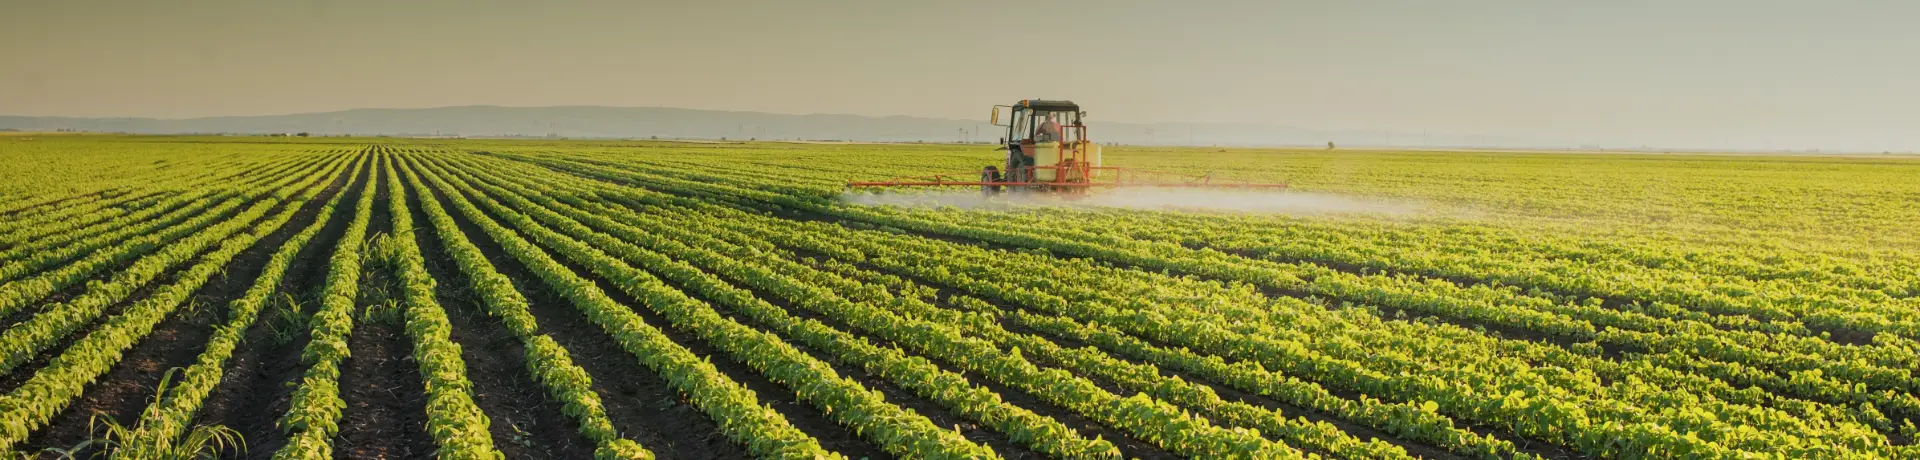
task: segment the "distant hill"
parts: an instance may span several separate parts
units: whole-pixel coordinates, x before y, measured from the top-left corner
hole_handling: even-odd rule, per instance
[[[899,116],[878,117],[824,114],[801,115],[671,108],[572,106],[540,107],[465,106],[417,109],[357,109],[333,112],[259,116],[237,116],[182,119],[0,116],[0,129],[31,131],[77,130],[82,131],[164,134],[191,133],[292,133],[378,135],[547,136],[602,138],[633,138],[655,136],[666,138],[791,139],[902,142],[952,142],[967,137],[975,141],[995,141],[1003,135],[1003,129],[978,121]],[[1167,123],[1149,124],[1101,122],[1096,118],[1089,121],[1091,137],[1103,143],[1162,145],[1320,145],[1330,141],[1354,145],[1463,145],[1466,139],[1411,136],[1382,132],[1322,132],[1274,125],[1210,123]]]

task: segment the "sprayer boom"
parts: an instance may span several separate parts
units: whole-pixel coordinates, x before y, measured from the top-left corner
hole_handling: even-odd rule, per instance
[[[1215,180],[1210,174],[1197,176],[1105,166],[1089,166],[1082,168],[1067,166],[1037,166],[1014,170],[1005,175],[990,166],[979,173],[972,172],[941,174],[928,176],[891,178],[880,181],[852,181],[846,184],[851,188],[924,187],[1009,187],[1069,191],[1079,191],[1099,187],[1117,188],[1126,187],[1255,189],[1284,189],[1288,185],[1283,183],[1247,183]],[[1081,178],[1070,180],[1037,181],[1033,180],[1013,180],[1018,177],[1050,176],[1057,177]]]
[[[848,188],[898,187],[979,187],[983,194],[992,195],[1009,188],[1016,190],[1035,190],[1067,194],[1083,194],[1096,187],[1238,188],[1247,189],[1284,189],[1287,184],[1261,184],[1215,181],[1210,174],[1196,176],[1105,166],[1101,165],[1101,146],[1090,141],[1084,121],[1085,113],[1071,101],[1033,99],[1021,101],[1010,106],[995,106],[990,123],[1007,128],[1006,143],[1002,147],[1007,154],[1004,165],[983,167],[980,171],[887,179],[883,181],[849,181]],[[1009,108],[1011,115],[1006,124],[1001,124],[1001,107]]]

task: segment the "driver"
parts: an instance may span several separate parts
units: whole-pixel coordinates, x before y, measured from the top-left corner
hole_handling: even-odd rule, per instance
[[[1061,127],[1057,120],[1057,115],[1050,113],[1046,116],[1045,121],[1038,126],[1034,139],[1037,142],[1057,142],[1061,137]]]

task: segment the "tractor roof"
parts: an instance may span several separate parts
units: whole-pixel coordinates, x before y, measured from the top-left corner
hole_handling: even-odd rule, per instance
[[[1079,106],[1073,102],[1061,100],[1042,100],[1035,99],[1031,100],[1023,100],[1014,106],[1037,110],[1052,111],[1079,111]]]

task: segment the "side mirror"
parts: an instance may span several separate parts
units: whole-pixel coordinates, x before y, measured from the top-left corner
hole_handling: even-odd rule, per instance
[[[990,124],[996,125],[1000,124],[998,123],[999,113],[998,106],[991,107]]]

